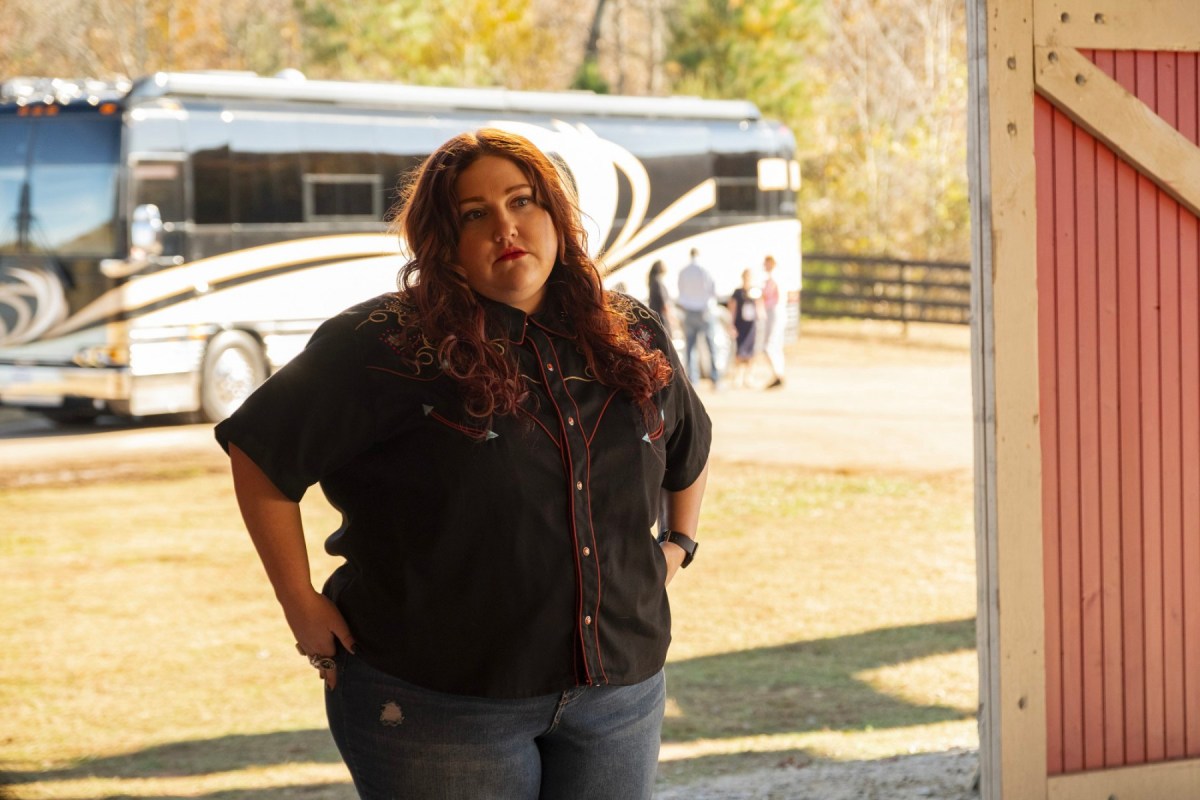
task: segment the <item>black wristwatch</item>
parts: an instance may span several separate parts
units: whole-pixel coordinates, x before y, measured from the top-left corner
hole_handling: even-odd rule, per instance
[[[679,546],[685,551],[686,555],[680,566],[686,568],[692,561],[699,544],[689,535],[673,530],[665,530],[660,533],[658,540],[659,543],[671,542]]]

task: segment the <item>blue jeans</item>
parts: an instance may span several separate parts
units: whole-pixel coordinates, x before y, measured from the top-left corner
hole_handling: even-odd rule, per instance
[[[665,699],[665,680],[662,672],[636,686],[578,688],[528,699],[492,699],[433,692],[396,679],[341,650],[337,688],[325,693],[330,730],[363,800],[451,800],[632,800],[650,798],[656,774]]]
[[[699,311],[684,310],[684,322],[686,361],[689,378],[693,385],[698,384],[700,379],[699,356],[696,346],[699,338],[703,337],[707,347],[711,371],[710,376],[715,387],[719,382],[720,370],[717,362],[715,344],[715,318],[709,310]]]

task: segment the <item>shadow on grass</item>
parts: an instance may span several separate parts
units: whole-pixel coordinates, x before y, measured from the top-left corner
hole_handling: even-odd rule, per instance
[[[721,738],[825,730],[858,730],[900,727],[971,718],[974,714],[943,705],[919,705],[882,693],[854,676],[863,671],[975,647],[974,618],[954,621],[883,629],[866,633],[735,652],[670,663],[667,668],[668,693],[682,713],[664,720],[663,742],[683,742],[704,738]]]
[[[342,763],[328,730],[322,729],[226,736],[217,738],[178,742],[156,746],[124,754],[83,760],[68,768],[36,772],[9,771],[0,778],[0,785],[6,780],[11,784],[91,778],[176,778],[294,763]]]

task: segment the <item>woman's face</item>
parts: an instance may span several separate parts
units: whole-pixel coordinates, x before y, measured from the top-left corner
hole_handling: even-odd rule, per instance
[[[528,313],[536,312],[544,300],[547,280],[556,261],[558,248],[557,232],[548,212],[535,202],[533,188],[521,169],[512,161],[498,156],[482,156],[458,175],[455,185],[460,225],[460,235],[457,252],[458,264],[470,287],[487,298],[510,305]]]

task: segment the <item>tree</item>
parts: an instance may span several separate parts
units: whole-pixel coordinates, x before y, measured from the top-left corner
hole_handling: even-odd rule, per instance
[[[599,65],[599,42],[602,23],[607,0],[596,0],[594,12],[588,30],[588,34],[581,63],[572,84],[572,89],[589,90],[599,93],[608,93],[608,84],[600,74]]]
[[[721,98],[753,99],[766,114],[791,122],[802,120],[810,107],[814,88],[810,79],[812,56],[821,47],[820,0],[681,0],[669,27],[667,53],[667,68],[674,92]]]
[[[806,154],[801,207],[808,241],[817,249],[914,257],[965,259],[969,252],[969,211],[966,175],[966,61],[965,10],[959,0],[825,0],[829,41],[821,62],[822,93],[815,103],[813,149]]]
[[[534,12],[530,0],[351,0],[299,0],[304,31],[305,71],[312,76],[349,79],[399,80],[416,84],[471,86],[504,86],[516,89],[547,89],[544,62],[559,57],[558,40],[552,28]]]
[[[959,0],[679,0],[670,35],[668,67],[676,93],[751,99],[767,114],[782,119],[795,133],[804,176],[799,214],[804,226],[806,248],[839,252],[937,258],[965,258],[969,250],[969,213],[965,166],[966,75],[965,10]]]
[[[312,78],[392,80],[443,85],[485,86],[506,85],[515,88],[549,88],[545,61],[560,58],[555,30],[533,10],[533,0],[431,0],[90,0],[3,0],[6,19],[0,30],[0,76],[47,75],[59,77],[131,78],[161,70],[227,69],[272,74],[286,67],[298,68]]]
[[[252,70],[269,73],[292,64],[299,54],[298,19],[291,0],[57,0],[4,0],[6,20],[0,31],[0,75],[46,75],[60,77],[131,78],[161,70],[200,69]]]

